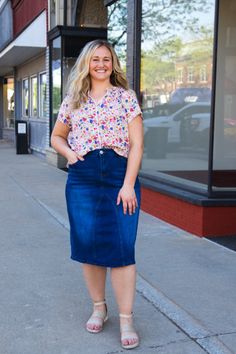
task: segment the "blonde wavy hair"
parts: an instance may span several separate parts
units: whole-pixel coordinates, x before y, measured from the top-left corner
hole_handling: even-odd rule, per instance
[[[67,87],[67,91],[70,97],[72,108],[78,109],[82,103],[87,101],[88,95],[89,90],[91,90],[91,83],[89,71],[89,67],[90,61],[96,49],[102,46],[106,47],[110,51],[112,59],[112,73],[110,77],[110,81],[113,86],[121,87],[125,89],[129,88],[125,75],[121,68],[119,60],[115,51],[110,43],[104,40],[97,39],[87,43],[81,52],[74,65],[69,75],[68,80]]]

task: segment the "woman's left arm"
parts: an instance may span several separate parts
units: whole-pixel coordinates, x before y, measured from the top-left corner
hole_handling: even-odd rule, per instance
[[[134,188],[135,183],[141,164],[143,152],[143,124],[142,119],[140,114],[136,118],[132,119],[132,121],[128,124],[130,148],[129,153],[126,173],[123,185],[119,192],[117,199],[117,205],[119,205],[122,199],[124,214],[127,214],[127,208],[131,216],[135,211],[135,209],[138,205],[136,196]]]

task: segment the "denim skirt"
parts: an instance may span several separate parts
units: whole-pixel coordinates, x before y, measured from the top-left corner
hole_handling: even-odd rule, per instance
[[[66,184],[66,194],[67,208],[70,225],[71,259],[84,263],[107,267],[118,267],[130,265],[135,263],[135,247],[140,205],[140,186],[138,176],[135,183],[135,191],[138,203],[135,213],[131,215],[123,213],[123,204],[121,199],[119,206],[117,203],[117,198],[119,191],[123,184],[127,166],[127,158],[120,156],[112,149],[96,149],[86,154],[83,161],[78,160],[75,164],[69,165],[68,176]]]

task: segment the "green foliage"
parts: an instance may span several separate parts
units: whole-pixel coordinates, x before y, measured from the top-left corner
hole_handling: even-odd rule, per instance
[[[120,60],[122,65],[122,69],[126,69],[126,56],[127,34],[127,0],[121,0],[108,7],[108,39],[112,44],[115,49]]]
[[[202,64],[206,64],[212,58],[213,38],[213,23],[209,20],[210,27],[202,24],[205,22],[201,20],[201,14],[205,14],[208,12],[213,16],[212,9],[214,9],[214,3],[210,0],[149,0],[143,1],[142,22],[142,49],[141,72],[141,90],[145,90],[146,93],[161,92],[162,88],[169,84],[175,86],[176,77],[176,65],[179,61],[185,65],[192,65],[197,71]]]
[[[142,34],[142,41],[151,40],[157,43],[162,42],[164,38],[166,39],[171,37],[175,33],[186,31],[195,32],[197,33],[199,29],[199,13],[205,13],[212,7],[211,0],[148,0],[144,1],[143,0],[142,22],[142,27],[145,29]]]

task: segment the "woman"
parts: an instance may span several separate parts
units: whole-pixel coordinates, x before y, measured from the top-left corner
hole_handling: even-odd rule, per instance
[[[61,106],[55,126],[52,133],[51,143],[55,150],[67,159],[69,168],[66,189],[67,208],[70,224],[71,258],[82,263],[84,276],[94,306],[92,314],[86,325],[88,332],[99,333],[108,318],[105,300],[105,284],[107,267],[111,267],[111,279],[119,309],[120,316],[121,343],[123,348],[130,349],[138,346],[139,338],[133,326],[132,313],[135,291],[136,274],[134,250],[138,221],[140,202],[140,185],[137,177],[141,162],[143,150],[143,131],[141,111],[135,93],[128,89],[128,85],[116,54],[112,47],[107,41],[96,40],[86,44],[78,58],[71,72],[68,83],[68,93]]]

